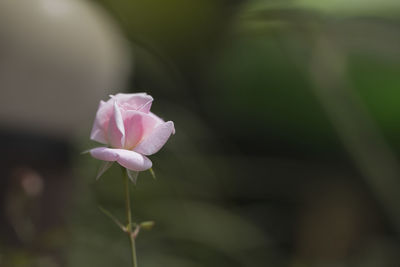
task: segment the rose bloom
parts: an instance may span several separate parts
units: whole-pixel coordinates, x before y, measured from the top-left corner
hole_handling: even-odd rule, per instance
[[[108,147],[98,147],[90,150],[90,154],[95,158],[104,161],[112,162],[116,161],[121,165],[129,170],[136,171],[143,171],[151,168],[152,163],[146,156],[151,155],[159,151],[169,138],[171,134],[175,134],[174,123],[171,121],[164,121],[154,114],[150,112],[153,98],[145,93],[138,93],[134,94],[118,94],[110,98],[107,102],[101,101],[98,108],[94,124],[91,133],[91,139],[104,144],[108,145]]]

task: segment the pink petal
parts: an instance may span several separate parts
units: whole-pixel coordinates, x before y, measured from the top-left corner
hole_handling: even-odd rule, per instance
[[[143,171],[151,168],[152,167],[152,163],[147,157],[133,151],[128,150],[118,149],[119,158],[117,162],[124,167],[130,170],[137,171]]]
[[[114,106],[113,113],[110,119],[108,124],[108,128],[107,132],[109,144],[113,147],[116,148],[122,148],[124,147],[125,139],[125,130],[123,121],[121,111],[117,103],[118,102],[114,102]]]
[[[157,119],[149,113],[144,113],[139,111],[135,111],[131,110],[132,111],[125,111],[124,114],[125,138],[125,148],[130,150],[134,148],[141,140],[146,138],[146,136],[150,134],[159,123]]]
[[[157,122],[159,124],[166,122],[165,121],[153,113],[151,112],[148,114],[153,117]]]
[[[95,120],[92,129],[90,136],[91,139],[98,142],[102,143],[107,144],[107,140],[106,131],[109,119],[112,113],[112,106],[107,107],[107,106],[106,102],[102,101],[100,101]]]
[[[154,101],[152,100],[150,101],[149,101],[144,104],[138,108],[138,112],[139,111],[146,113],[149,113],[152,105],[152,101]]]
[[[93,126],[90,136],[90,139],[96,141],[100,143],[107,144],[106,136],[105,136],[104,132],[101,128],[100,126],[95,123]]]
[[[115,149],[103,147],[99,147],[91,150],[90,152],[93,157],[100,160],[107,161],[117,161],[121,165],[126,168],[130,170],[137,171],[143,171],[148,169],[152,167],[152,162],[146,157],[140,154],[133,151],[122,149]]]
[[[153,113],[151,112],[149,112],[149,114],[153,119],[157,121],[157,124],[161,124],[166,122],[164,120]],[[172,134],[175,134],[175,129],[173,126],[173,130]]]
[[[116,149],[112,149],[105,147],[99,147],[90,150],[90,153],[94,158],[105,161],[116,161],[119,157],[117,152]]]
[[[146,137],[134,148],[134,151],[144,155],[151,155],[159,151],[169,138],[171,134],[175,133],[174,124],[171,120],[167,122],[163,123],[160,124]]]
[[[138,93],[134,94],[119,94],[112,96],[107,102],[101,101],[98,108],[93,126],[91,133],[90,138],[95,141],[106,144],[109,142],[107,137],[108,133],[108,125],[111,117],[113,116],[114,104],[116,100],[120,107],[126,110],[137,110],[145,113],[149,113],[153,99],[151,96],[144,93]]]
[[[147,93],[124,94],[120,93],[114,96],[111,96],[114,101],[117,101],[119,105],[127,110],[136,110],[141,111],[147,114],[150,110],[153,99],[150,95],[145,94]]]
[[[142,115],[143,113],[135,111],[128,111],[124,113],[125,117],[124,119],[125,135],[125,148],[130,149],[132,149],[141,139],[143,134]]]

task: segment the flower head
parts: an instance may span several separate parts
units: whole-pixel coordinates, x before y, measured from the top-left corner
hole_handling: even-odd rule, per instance
[[[108,145],[108,147],[98,147],[90,150],[90,154],[97,159],[109,162],[117,162],[124,167],[132,171],[143,171],[151,168],[152,163],[146,156],[151,155],[159,151],[169,138],[171,134],[175,134],[174,123],[171,121],[164,121],[150,111],[153,100],[153,98],[145,93],[137,93],[135,94],[118,94],[109,98],[108,102],[101,101],[99,106],[91,133],[91,139],[104,144]]]

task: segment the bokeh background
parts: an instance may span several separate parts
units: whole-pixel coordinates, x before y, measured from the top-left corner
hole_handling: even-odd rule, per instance
[[[398,265],[400,261],[400,173],[398,157],[400,145],[400,2],[396,0],[169,0],[97,0],[0,0],[0,188],[0,266],[10,267],[109,266],[130,266],[128,238],[97,208],[102,206],[124,221],[123,181],[118,167],[114,166],[96,183],[95,178],[100,162],[79,153],[97,145],[88,139],[98,102],[117,92],[147,92],[155,98],[152,110],[164,118],[175,122],[176,133],[159,153],[151,157],[157,177],[155,182],[148,171],[141,173],[133,197],[134,221],[155,220],[155,229],[141,232],[137,238],[138,260],[141,267],[166,266],[183,267],[344,266],[381,267]]]

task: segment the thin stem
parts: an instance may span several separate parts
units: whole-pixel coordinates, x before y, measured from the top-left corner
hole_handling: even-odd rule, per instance
[[[127,231],[126,227],[122,225],[122,224],[112,213],[100,206],[98,208],[118,226],[121,230],[125,232]]]
[[[132,267],[137,267],[136,249],[135,246],[135,239],[133,235],[132,234],[132,216],[131,211],[130,194],[129,185],[130,187],[130,182],[125,169],[123,170],[125,181],[125,187],[126,207],[126,213],[128,221],[127,230],[129,237],[131,249],[132,263]]]

